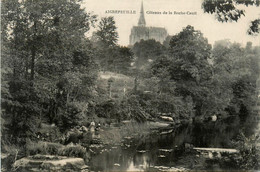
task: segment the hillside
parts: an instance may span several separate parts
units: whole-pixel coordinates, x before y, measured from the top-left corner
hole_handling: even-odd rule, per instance
[[[100,71],[99,76],[97,83],[98,87],[102,89],[107,91],[108,89],[108,81],[111,77],[113,81],[111,84],[111,97],[114,98],[122,99],[124,96],[124,94],[126,94],[134,88],[134,78],[129,76],[112,72],[101,72]]]

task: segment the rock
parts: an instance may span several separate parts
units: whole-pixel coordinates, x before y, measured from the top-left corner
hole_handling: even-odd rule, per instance
[[[23,172],[30,171],[55,171],[80,171],[84,169],[86,167],[83,159],[81,158],[77,158],[61,156],[47,155],[33,155],[35,156],[31,156],[20,159],[14,162],[14,169],[16,169]]]
[[[88,132],[88,128],[84,126],[83,126],[79,129],[83,132]]]
[[[160,134],[163,135],[164,134],[168,134],[173,132],[173,129],[170,130],[161,132]]]
[[[172,121],[174,121],[172,117],[164,116],[160,116],[160,118],[166,121],[174,122]]]
[[[167,127],[171,124],[159,122],[150,122],[149,125],[150,123],[150,128],[160,128]]]
[[[127,124],[133,122],[130,120],[126,120],[122,121],[123,124]]]
[[[211,151],[210,153],[209,151],[208,156],[210,159],[213,159],[213,155]]]
[[[159,151],[166,152],[172,152],[174,150],[172,149],[159,149]]]
[[[215,115],[214,114],[211,118],[211,119],[214,123],[217,119],[217,116]]]

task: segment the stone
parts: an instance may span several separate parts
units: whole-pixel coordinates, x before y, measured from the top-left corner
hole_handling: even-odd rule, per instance
[[[166,121],[174,122],[172,121],[174,121],[172,117],[164,116],[160,116],[160,118]]]
[[[214,114],[211,118],[214,123],[217,119],[217,116],[215,115]]]
[[[84,170],[86,166],[83,159],[81,158],[67,157],[63,156],[47,155],[37,155],[31,156],[20,159],[14,162],[14,169],[24,172],[29,171],[49,171],[53,172],[60,171],[80,171]]]

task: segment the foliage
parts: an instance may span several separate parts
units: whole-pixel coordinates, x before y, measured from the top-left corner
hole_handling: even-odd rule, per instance
[[[234,143],[239,150],[239,159],[237,159],[237,164],[241,170],[259,170],[260,166],[259,162],[260,156],[260,150],[258,145],[260,140],[259,139],[259,135],[255,134],[250,136],[251,137],[247,137],[241,132],[239,136],[239,137],[238,141]]]
[[[58,143],[46,142],[38,141],[40,142],[33,142],[29,140],[28,139],[26,146],[26,151],[28,156],[31,155],[41,154],[46,155],[55,155],[73,157],[77,157],[82,158],[85,160],[89,159],[88,158],[88,155],[86,150],[87,149],[79,145],[70,144],[65,146]]]
[[[225,101],[227,106],[225,110],[232,115],[236,114],[240,116],[241,123],[251,123],[250,120],[256,115],[252,108],[256,104],[257,98],[255,94],[256,92],[256,82],[259,76],[258,55],[248,43],[246,48],[242,48],[239,44],[232,44],[228,41],[220,41],[215,44],[212,54],[214,73],[214,79],[219,86],[221,94],[226,97]],[[250,127],[245,128],[252,128],[252,123]]]
[[[27,156],[31,155],[42,154],[57,155],[59,149],[63,147],[64,146],[58,143],[46,142],[41,141],[37,142],[34,142],[30,140],[27,140],[26,147],[26,152]]]
[[[108,47],[112,46],[112,47],[116,45],[118,40],[118,34],[116,30],[118,28],[115,26],[115,22],[113,17],[111,16],[109,17],[103,17],[99,23],[97,32],[95,33],[100,44],[103,44],[103,46]]]
[[[156,60],[157,57],[165,53],[165,48],[160,42],[153,40],[155,39],[151,39],[149,40],[142,40],[139,42],[135,43],[133,47],[132,46],[132,50],[136,57],[135,62],[135,64],[136,68],[141,69],[142,67],[144,71],[148,68],[150,68],[146,66],[152,61]]]
[[[127,74],[131,66],[131,63],[133,59],[133,54],[129,48],[128,47],[120,46],[115,46],[107,49],[103,49],[104,53],[100,60],[101,67],[106,70],[109,71],[120,73]]]
[[[202,4],[202,8],[204,9],[204,12],[212,14],[215,13],[218,20],[222,22],[232,21],[236,21],[236,22],[243,16],[245,16],[245,10],[241,9],[238,8],[237,5],[252,6],[259,6],[259,0],[220,0],[222,1],[216,0],[204,0]],[[259,18],[252,21],[251,20],[251,25],[248,30],[248,32],[250,35],[259,33],[259,24],[260,19]]]
[[[1,141],[1,171],[11,171],[12,167],[12,165],[16,160],[20,158],[22,153],[21,148],[18,147],[2,140]],[[23,154],[22,156],[24,156]]]
[[[70,144],[72,145],[68,145],[63,147],[58,150],[58,155],[71,157],[75,157],[84,158],[82,159],[86,160],[90,157],[88,157],[88,152],[87,154],[86,148],[83,147],[79,145]]]
[[[209,99],[208,96],[212,95],[211,89],[207,88],[211,85],[212,70],[208,60],[210,56],[210,51],[211,47],[208,43],[207,40],[200,31],[196,31],[192,26],[187,26],[183,31],[176,35],[172,37],[170,43],[169,56],[157,62],[160,64],[156,64],[154,68],[154,73],[161,78],[165,76],[169,75],[169,80],[175,81],[175,95],[183,97],[184,99],[190,95],[194,103],[197,116],[198,115],[204,115],[209,113],[205,111],[210,109],[214,112],[209,112],[214,113],[215,109],[213,109],[206,107]],[[169,60],[169,64],[166,68],[161,65],[167,63]]]
[[[8,135],[16,141],[22,143],[18,139],[34,135],[35,128],[41,121],[54,122],[58,123],[58,119],[62,118],[63,120],[59,126],[68,127],[66,123],[72,123],[79,119],[72,117],[64,118],[63,114],[71,113],[71,105],[66,106],[72,102],[83,101],[86,105],[93,95],[94,85],[97,75],[97,67],[93,60],[94,53],[91,43],[85,38],[85,34],[90,28],[90,24],[95,22],[95,16],[91,16],[82,9],[78,0],[67,1],[65,0],[53,1],[49,0],[45,1],[22,1],[13,0],[2,2],[2,40],[1,44],[3,48],[2,63],[3,68],[2,87],[2,116],[5,121],[5,127],[4,134]],[[80,111],[86,111],[85,107],[80,106]]]
[[[96,113],[98,117],[103,117],[111,119],[115,119],[120,120],[120,117],[118,113],[119,113],[119,106],[117,101],[110,99],[111,100],[106,100],[102,102],[96,106]]]
[[[169,44],[172,37],[173,36],[168,35],[165,39],[163,43],[163,47],[164,46],[167,48],[169,48]]]
[[[95,48],[96,48],[95,55],[96,60],[100,66],[103,70],[104,71],[111,71],[121,73],[127,73],[130,67],[130,65],[133,59],[133,54],[129,48],[127,47],[117,45],[118,37],[117,28],[113,17],[103,17],[105,18],[101,18],[101,20],[98,25],[97,31],[93,33],[92,38],[91,40]]]
[[[251,22],[251,23],[248,30],[248,34],[251,35],[255,35],[259,33],[260,32],[259,29],[260,31],[259,27],[260,23],[260,19],[256,19],[252,21]]]
[[[258,57],[258,52],[252,48],[252,44],[248,43],[245,49],[238,44],[233,44],[226,40],[220,41],[215,44],[213,50],[200,31],[196,31],[192,26],[187,26],[184,30],[171,38],[169,52],[159,57],[153,62],[151,69],[152,74],[157,78],[157,92],[161,95],[165,96],[169,95],[173,96],[175,100],[179,100],[180,110],[170,110],[178,114],[185,105],[187,99],[192,103],[186,115],[195,112],[196,116],[200,116],[205,119],[213,115],[224,118],[228,116],[239,116],[241,122],[241,126],[245,127],[248,135],[254,127],[252,120],[256,114],[252,108],[256,103],[256,82],[259,75]],[[162,100],[166,106],[168,104],[163,99],[156,103],[159,104]],[[165,99],[169,102],[173,102],[170,97]],[[178,103],[175,104],[174,106],[178,107]]]

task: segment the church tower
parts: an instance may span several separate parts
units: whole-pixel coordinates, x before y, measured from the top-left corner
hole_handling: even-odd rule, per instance
[[[143,2],[144,1],[142,1],[140,13],[139,21],[138,22],[138,26],[145,27],[146,25],[146,23],[144,15]]]
[[[131,33],[129,37],[129,43],[130,45],[134,45],[135,43],[140,41],[143,40],[153,39],[160,42],[160,43],[164,43],[163,42],[168,35],[167,31],[165,28],[159,27],[147,27],[146,24],[144,13],[143,3],[142,1],[141,7],[140,14],[137,26],[133,26],[131,30]]]

